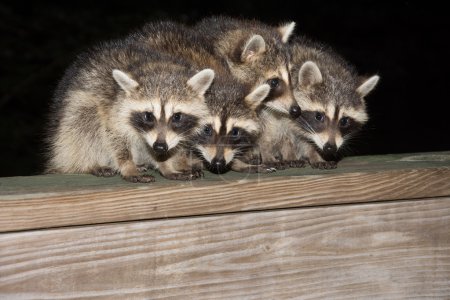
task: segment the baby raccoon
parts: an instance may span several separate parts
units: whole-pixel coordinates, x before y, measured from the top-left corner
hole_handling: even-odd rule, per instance
[[[289,73],[289,54],[287,44],[295,26],[294,22],[275,28],[257,21],[242,20],[225,17],[210,17],[199,22],[194,27],[203,40],[202,44],[218,57],[224,61],[233,75],[241,82],[256,87],[267,82],[272,90],[265,101],[265,105],[268,109],[277,111],[284,114],[291,114],[294,118],[299,116],[300,110],[292,95]]]
[[[165,177],[171,179],[193,179],[200,175],[198,170],[192,171],[187,152],[183,147],[200,128],[209,114],[204,95],[214,79],[214,73],[210,68],[197,72],[181,61],[170,58],[160,53],[137,47],[132,39],[106,43],[81,56],[67,72],[60,83],[55,96],[49,140],[50,148],[48,168],[49,172],[72,173],[91,173],[98,176],[112,176],[118,172],[126,180],[134,182],[153,182],[155,177],[139,173],[148,165],[156,169]]]
[[[366,78],[358,77],[352,67],[347,64],[343,59],[329,50],[310,42],[303,38],[297,38],[292,43],[292,78],[294,85],[294,94],[303,113],[295,121],[295,125],[289,127],[291,139],[279,149],[284,160],[298,160],[305,157],[313,168],[335,168],[340,155],[339,151],[348,140],[361,129],[368,119],[364,97],[374,89],[380,77],[376,75]]]
[[[256,112],[262,101],[266,98],[270,91],[270,86],[265,83],[247,94],[248,89],[238,83],[232,84],[230,80],[221,81],[216,79],[211,87],[206,99],[211,115],[208,120],[207,124],[199,135],[195,145],[198,155],[202,158],[207,169],[212,172],[218,174],[224,173],[231,169],[238,172],[262,173],[271,172],[272,170],[263,165],[251,165],[244,162],[241,158],[246,156],[249,151],[255,146],[261,130],[260,121]]]
[[[198,140],[195,146],[196,152],[203,161],[206,168],[214,173],[224,173],[230,169],[242,172],[268,172],[267,168],[261,165],[247,165],[239,159],[256,145],[257,138],[260,134],[260,123],[255,112],[270,91],[270,87],[266,84],[257,85],[253,90],[246,85],[240,82],[230,74],[228,67],[204,46],[201,37],[191,28],[172,22],[148,23],[138,32],[134,35],[134,39],[140,44],[151,49],[155,49],[182,58],[198,69],[207,67],[213,69],[216,75],[214,82],[205,96],[211,116],[208,120],[208,124],[199,136]]]

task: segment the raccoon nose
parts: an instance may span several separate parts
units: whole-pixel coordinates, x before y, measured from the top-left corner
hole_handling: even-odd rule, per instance
[[[154,151],[160,154],[164,153],[168,151],[168,147],[167,143],[163,142],[155,142],[153,146]]]
[[[225,173],[227,171],[226,162],[224,158],[219,159],[215,158],[211,161],[209,170],[214,173],[219,174]]]
[[[327,142],[324,146],[323,149],[324,153],[329,155],[336,154],[337,150],[337,148],[335,144],[332,144]]]
[[[297,105],[293,105],[292,107],[291,105],[289,112],[291,117],[294,118],[298,118],[301,114],[301,108]]]

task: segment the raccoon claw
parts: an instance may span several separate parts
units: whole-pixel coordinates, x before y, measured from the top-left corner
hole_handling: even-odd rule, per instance
[[[294,160],[289,162],[289,167],[294,168],[301,168],[305,167],[306,163],[306,161],[304,160]]]
[[[337,162],[333,161],[326,161],[324,162],[319,162],[311,163],[311,167],[317,169],[333,169],[337,168]]]
[[[179,173],[174,173],[166,175],[163,176],[166,178],[172,180],[180,180],[189,181],[197,179],[202,177],[203,176],[203,172],[200,170],[193,170],[191,171],[187,171]]]
[[[155,182],[155,177],[154,177],[150,175],[138,175],[134,176],[122,176],[123,179],[130,182],[135,183],[148,183]]]
[[[116,175],[117,173],[117,171],[111,168],[107,167],[99,167],[91,171],[92,174],[98,177],[111,177]]]
[[[138,165],[137,168],[138,172],[143,173],[147,172],[148,170],[147,166],[143,164],[142,165]]]

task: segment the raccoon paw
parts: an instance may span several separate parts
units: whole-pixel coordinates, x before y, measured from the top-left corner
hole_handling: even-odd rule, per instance
[[[204,177],[204,174],[201,168],[197,168],[199,169],[194,169],[193,168],[192,173],[195,177],[195,179]]]
[[[154,177],[150,175],[137,175],[133,176],[122,176],[123,179],[130,182],[135,183],[148,183],[155,182],[155,177]]]
[[[307,161],[299,159],[301,160],[294,160],[289,162],[289,167],[294,168],[302,168],[306,166],[306,162]]]
[[[117,173],[117,171],[111,168],[107,167],[99,167],[92,170],[91,173],[92,174],[98,177],[111,177],[116,175]]]
[[[284,170],[290,167],[290,166],[289,162],[279,161],[281,162],[275,162],[265,163],[263,164],[269,168],[272,168],[276,170]]]
[[[337,168],[337,162],[333,161],[326,161],[324,162],[319,162],[311,163],[311,167],[317,169],[333,169]]]
[[[180,180],[189,181],[197,179],[202,177],[203,176],[203,172],[200,170],[193,170],[191,171],[184,171],[180,173],[173,173],[166,175],[162,175],[166,178],[172,180]]]

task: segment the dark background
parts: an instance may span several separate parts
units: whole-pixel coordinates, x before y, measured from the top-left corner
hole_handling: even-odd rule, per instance
[[[1,34],[0,67],[0,176],[27,175],[37,174],[42,171],[44,147],[42,141],[49,104],[54,88],[65,69],[80,52],[99,41],[120,37],[152,20],[167,19],[193,23],[205,16],[220,14],[258,19],[273,24],[292,20],[297,22],[296,32],[326,43],[354,65],[361,74],[379,74],[381,78],[376,90],[367,97],[370,119],[363,136],[353,148],[354,155],[450,150],[450,130],[448,112],[450,79],[449,10],[430,2],[416,3],[405,1],[394,3],[383,3],[379,1],[349,2],[297,1],[293,4],[279,1],[256,1],[196,2],[167,0],[155,2],[150,1],[136,2],[131,1],[85,2],[66,1],[62,3],[17,1],[1,2],[0,7],[0,30]]]

